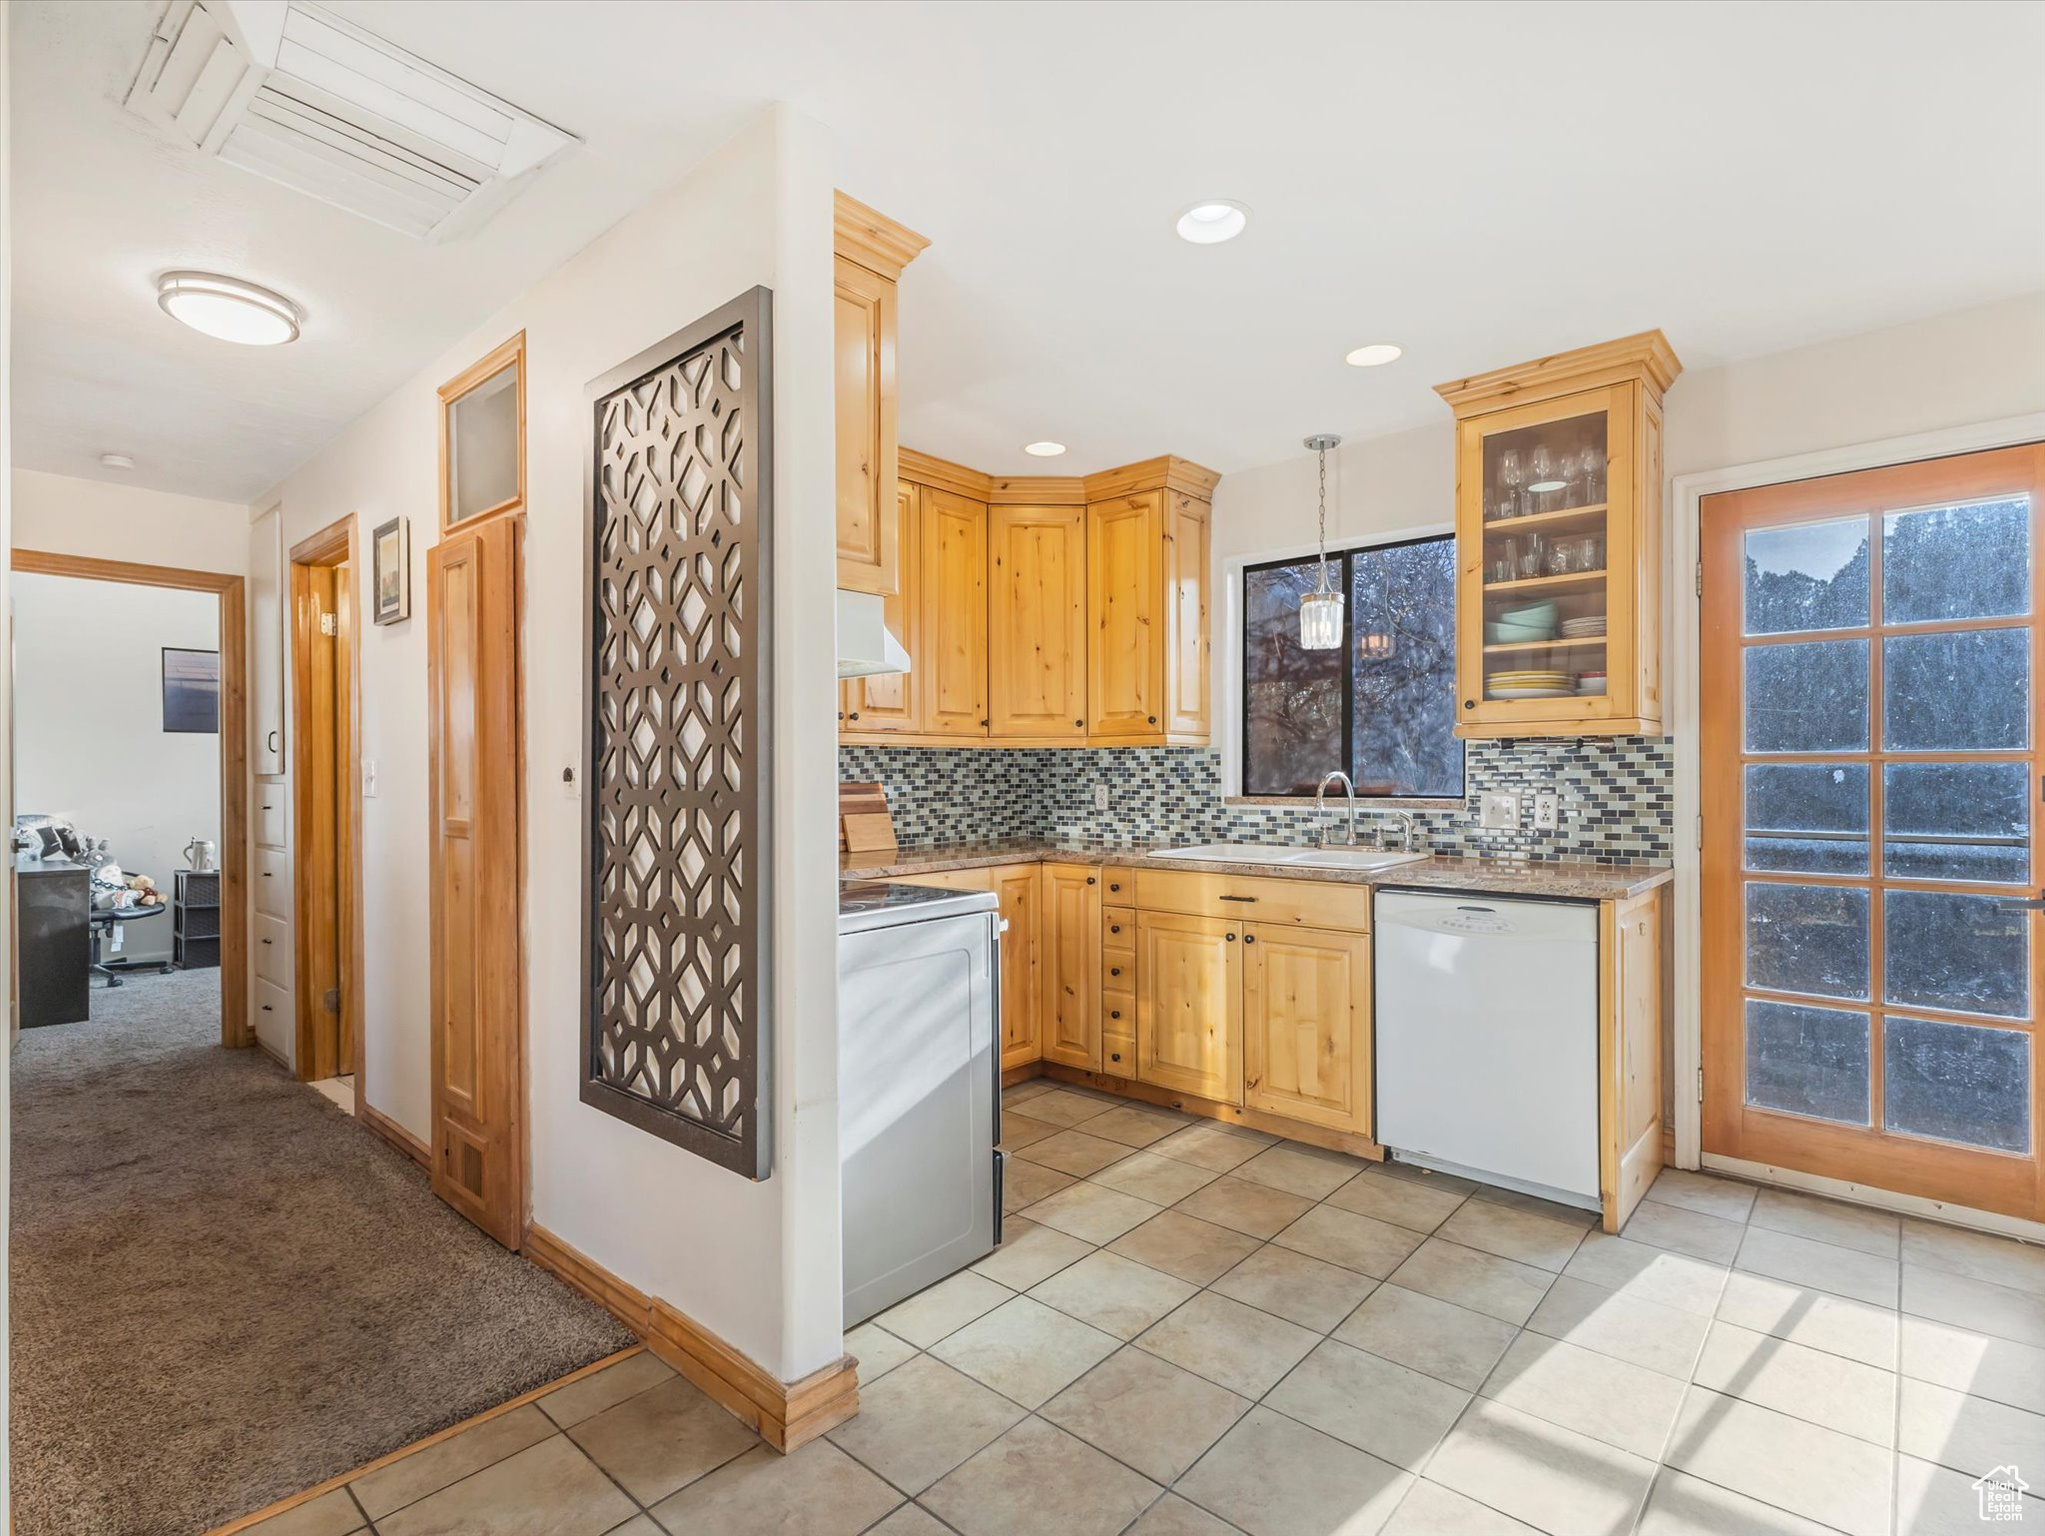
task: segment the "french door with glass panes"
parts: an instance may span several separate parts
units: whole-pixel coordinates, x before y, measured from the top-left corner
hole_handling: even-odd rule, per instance
[[[2026,446],[1713,496],[1702,507],[1703,1030],[1705,1152],[2030,1219],[2045,1218],[2039,1142],[2045,1102],[2037,1035],[2040,988],[2039,865],[2041,629],[2034,567],[2045,488],[2045,446]]]

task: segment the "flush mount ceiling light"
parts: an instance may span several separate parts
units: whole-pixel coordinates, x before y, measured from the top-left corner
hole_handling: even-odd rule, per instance
[[[1343,623],[1343,596],[1329,585],[1325,538],[1326,504],[1326,452],[1340,443],[1340,437],[1332,434],[1317,434],[1304,439],[1304,446],[1317,453],[1319,464],[1319,504],[1318,523],[1319,577],[1316,589],[1302,596],[1300,604],[1300,644],[1306,650],[1330,650],[1341,646]]]
[[[99,455],[99,463],[105,468],[121,471],[131,471],[134,467],[134,460],[130,455],[114,452],[106,452]]]
[[[1062,443],[1046,440],[1024,444],[1023,451],[1027,454],[1038,457],[1054,457],[1062,455],[1068,450]]]
[[[171,271],[158,280],[158,304],[167,314],[205,335],[244,345],[276,345],[291,342],[299,337],[302,316],[296,305],[278,293],[233,277],[194,271]]]
[[[1349,365],[1357,367],[1373,367],[1391,363],[1403,355],[1403,348],[1393,343],[1374,343],[1355,348],[1346,354],[1345,360]]]
[[[1222,243],[1240,235],[1246,227],[1249,211],[1245,205],[1231,200],[1213,199],[1194,204],[1178,215],[1175,228],[1180,237],[1188,242],[1202,245]]]

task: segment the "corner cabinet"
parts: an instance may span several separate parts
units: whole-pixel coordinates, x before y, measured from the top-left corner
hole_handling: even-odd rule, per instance
[[[1211,506],[1206,496],[1169,484],[1088,503],[1089,735],[1098,744],[1206,744],[1210,733],[1209,557],[1211,548]]]
[[[1004,739],[1027,738],[1049,745],[1082,743],[1087,735],[1086,619],[1087,603],[1087,512],[1084,506],[997,505],[989,507],[987,540],[989,580],[988,662],[991,736]]]
[[[857,201],[837,193],[834,224],[834,370],[837,474],[836,534],[838,587],[887,596],[898,591],[902,562],[895,495],[897,479],[896,292],[902,270],[929,241]]]
[[[1661,398],[1681,367],[1660,331],[1654,331],[1436,387],[1457,413],[1458,737],[1526,737],[1661,734]]]

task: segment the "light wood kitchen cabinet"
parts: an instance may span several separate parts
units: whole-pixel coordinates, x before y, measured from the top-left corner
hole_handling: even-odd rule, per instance
[[[897,481],[896,292],[902,270],[928,243],[926,239],[839,192],[835,207],[834,318],[837,586],[884,596],[898,591],[901,555],[895,491]]]
[[[922,730],[924,735],[985,739],[989,725],[987,698],[987,505],[926,485],[920,488],[921,606],[915,662],[922,671]]]
[[[988,653],[991,735],[995,738],[1026,738],[1045,745],[1081,743],[1087,736],[1087,509],[1082,505],[997,505],[988,510],[989,622]]]
[[[1654,331],[1436,387],[1457,415],[1457,734],[1468,738],[1661,734],[1660,620],[1662,593],[1661,484],[1662,395],[1681,369],[1664,336]]]
[[[922,730],[920,695],[922,674],[913,668],[910,672],[877,674],[844,680],[840,685],[840,733],[911,734]],[[898,590],[884,599],[884,622],[913,658],[917,654],[921,619],[922,575],[919,562],[922,548],[919,487],[900,481],[897,488],[897,513],[901,575]]]
[[[1244,1079],[1245,1106],[1359,1135],[1371,1135],[1370,939],[1369,934],[1248,924],[1242,932]]]
[[[1001,1063],[1004,1070],[1040,1059],[1039,1028],[1041,986],[1040,959],[1044,878],[1040,864],[1019,864],[995,869],[992,887],[1000,902],[1000,912],[1006,926],[1001,938]]]
[[[1088,507],[1089,655],[1089,735],[1097,742],[1157,743],[1206,742],[1210,728],[1208,599],[1211,507],[1206,499],[1166,484],[1091,502]]]
[[[1243,1100],[1242,1051],[1241,926],[1229,919],[1138,911],[1137,1081],[1219,1102],[1240,1105]]]
[[[1101,1070],[1100,972],[1102,905],[1099,869],[1088,865],[1044,863],[1042,889],[1039,1028],[1042,1059],[1090,1071]]]
[[[1663,937],[1666,918],[1666,887],[1659,887],[1626,900],[1600,904],[1600,1185],[1603,1196],[1603,1229],[1616,1233],[1654,1181],[1662,1164],[1663,1095],[1662,1070]]]

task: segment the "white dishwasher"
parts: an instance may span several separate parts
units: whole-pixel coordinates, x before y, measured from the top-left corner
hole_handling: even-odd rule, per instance
[[[1478,895],[1380,891],[1375,900],[1376,1052],[1376,1122],[1379,1141],[1410,1161],[1591,1209],[1598,1209],[1598,908],[1590,904],[1498,900]]]

